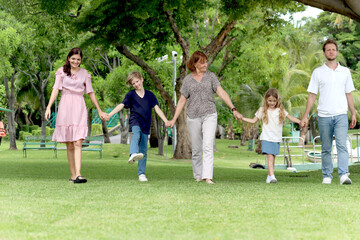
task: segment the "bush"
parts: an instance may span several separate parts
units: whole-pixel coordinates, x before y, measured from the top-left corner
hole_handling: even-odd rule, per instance
[[[41,130],[32,130],[31,135],[37,136],[41,136]]]
[[[30,130],[28,125],[22,125],[22,131],[26,132],[30,132],[28,131]]]
[[[103,134],[102,129],[102,125],[100,124],[92,124],[91,129],[91,133],[92,137],[94,135],[99,135]]]
[[[31,133],[35,130],[37,130],[41,128],[37,125],[31,125],[33,126],[29,126],[29,132]]]
[[[55,129],[53,128],[49,128],[51,127],[46,126],[46,135],[48,136],[52,136]]]
[[[287,125],[284,125],[282,133],[282,136],[285,137],[291,136],[291,132],[290,134],[291,129],[291,125],[285,124]]]
[[[19,134],[19,140],[23,140],[21,141],[25,140],[25,136],[31,136],[32,134],[28,132],[24,131],[20,131]]]

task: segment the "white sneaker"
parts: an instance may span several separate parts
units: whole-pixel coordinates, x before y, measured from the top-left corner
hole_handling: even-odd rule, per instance
[[[142,159],[144,156],[144,154],[142,153],[135,153],[131,154],[131,155],[128,161],[129,164],[133,164],[137,161]]]
[[[324,177],[322,183],[323,184],[331,184],[332,178],[328,177]]]
[[[350,174],[351,173],[347,173],[343,175],[342,175],[340,179],[340,183],[341,185],[346,184],[352,184],[352,182],[350,178],[348,177]]]
[[[147,182],[148,180],[145,175],[146,174],[140,174],[139,177],[139,181],[142,182]]]
[[[268,174],[267,178],[266,183],[277,183],[277,178],[276,180],[275,175],[269,176]]]

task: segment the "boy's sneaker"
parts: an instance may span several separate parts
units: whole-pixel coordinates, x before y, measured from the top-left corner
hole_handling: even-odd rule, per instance
[[[144,156],[144,154],[142,153],[135,153],[131,154],[131,155],[128,161],[129,164],[133,164],[137,161],[142,159]]]
[[[277,183],[277,178],[276,180],[275,175],[271,175],[273,176],[270,176],[270,183]]]
[[[348,177],[350,174],[351,173],[347,173],[343,175],[342,175],[340,179],[340,183],[341,185],[346,184],[352,184],[352,182],[350,178]]]
[[[267,178],[266,183],[277,183],[277,178],[276,180],[275,175],[269,176],[268,174]]]
[[[139,177],[139,181],[142,182],[147,182],[148,180],[145,175],[146,174],[140,174]]]
[[[323,184],[331,184],[332,180],[332,178],[328,177],[324,177],[322,183]]]

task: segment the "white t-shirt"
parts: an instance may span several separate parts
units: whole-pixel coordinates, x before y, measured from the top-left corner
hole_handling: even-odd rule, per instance
[[[267,124],[263,123],[262,124],[262,131],[260,136],[260,140],[265,140],[271,142],[281,142],[282,140],[282,132],[283,124],[280,124],[279,117],[280,112],[280,108],[276,108],[276,109],[272,111],[267,109],[268,119],[269,120]],[[259,120],[262,120],[263,114],[263,109],[261,106],[256,113],[255,116],[259,118]],[[288,114],[289,113],[285,111],[285,118]]]
[[[313,71],[309,85],[307,91],[311,93],[318,94],[319,91],[318,112],[319,117],[328,117],[335,116],[343,114],[347,114],[348,108],[346,93],[349,93],[355,90],[352,78],[349,69],[338,64],[337,68],[333,70],[325,65],[327,64],[323,64],[322,66],[317,68]]]

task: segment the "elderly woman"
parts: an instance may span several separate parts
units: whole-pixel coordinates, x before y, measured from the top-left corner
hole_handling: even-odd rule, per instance
[[[213,93],[217,93],[220,98],[228,105],[236,119],[241,120],[242,116],[235,108],[229,96],[220,85],[216,75],[207,69],[207,57],[203,52],[195,51],[187,64],[187,68],[192,72],[184,78],[182,87],[180,91],[181,93],[173,119],[168,123],[172,128],[187,102],[187,124],[190,135],[192,147],[192,156],[193,176],[197,182],[204,180],[209,184],[214,184],[213,180],[213,161],[214,159],[213,148],[217,123],[217,113]]]

